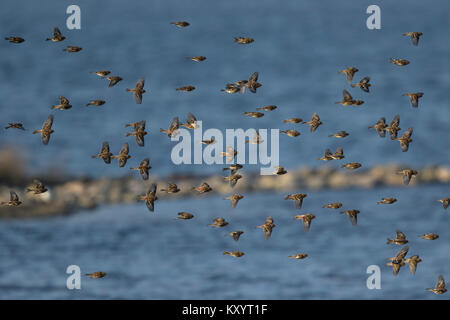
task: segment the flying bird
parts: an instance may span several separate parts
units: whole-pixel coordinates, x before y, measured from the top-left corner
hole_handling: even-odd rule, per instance
[[[423,97],[424,93],[420,92],[415,92],[417,93],[408,93],[401,95],[404,96],[408,96],[410,100],[411,106],[415,108],[418,108],[419,103],[419,99]]]
[[[140,162],[139,166],[132,168],[129,169],[132,170],[138,170],[143,180],[148,180],[149,176],[149,171],[152,167],[149,164],[150,159],[148,158],[146,158]],[[162,188],[161,191],[163,191]]]
[[[265,239],[269,239],[271,237],[272,231],[275,226],[273,219],[270,215],[268,218],[267,216],[265,223],[262,225],[255,227],[257,228],[261,228],[264,232],[264,237]]]
[[[145,80],[144,78],[140,78],[133,89],[126,88],[126,91],[129,92],[133,92],[133,95],[137,104],[142,104],[142,95],[147,91],[143,89],[145,84]]]
[[[442,275],[439,275],[438,280],[435,286],[435,288],[428,288],[425,290],[430,291],[431,291],[436,294],[443,294],[448,291],[447,290],[445,287],[445,283],[444,279]]]
[[[293,194],[291,194],[286,196],[284,199],[287,200],[293,200],[296,209],[301,209],[302,207],[303,199],[307,197],[307,194],[297,193]]]
[[[344,74],[346,75],[346,79],[350,84],[353,79],[355,73],[359,71],[360,70],[355,67],[348,67],[348,68],[337,72],[340,74]]]
[[[54,29],[52,38],[46,38],[46,41],[59,42],[65,40],[66,38],[67,37],[63,36],[59,29],[60,28],[55,27]]]
[[[101,158],[106,164],[110,164],[111,162],[111,158],[113,155],[110,151],[109,143],[107,142],[103,142],[103,144],[100,153],[96,155],[90,156],[93,158]]]
[[[128,143],[124,143],[118,155],[114,155],[110,157],[118,160],[119,166],[120,167],[124,167],[127,162],[128,159],[132,157],[129,154],[129,147]]]
[[[419,46],[418,45],[420,37],[424,34],[421,32],[406,32],[408,33],[403,33],[403,36],[409,36],[413,45],[415,46]]]
[[[311,214],[304,214],[300,215],[295,215],[294,218],[296,220],[302,220],[302,222],[303,228],[305,232],[308,232],[310,228],[311,222],[315,217],[315,215]]]
[[[14,191],[10,191],[10,200],[6,202],[2,201],[1,200],[0,205],[4,205],[12,207],[20,206],[19,205],[23,203],[20,201],[18,196]]]
[[[394,239],[387,238],[387,244],[392,244],[403,245],[409,242],[408,241],[406,238],[405,234],[400,231],[401,230],[396,230],[396,238]]]
[[[156,196],[157,186],[155,183],[152,183],[150,187],[145,195],[141,195],[137,197],[137,200],[140,201],[145,201],[147,207],[149,211],[153,212],[154,210],[154,201],[158,200],[158,197]]]
[[[44,145],[48,145],[50,138],[51,134],[54,133],[54,129],[53,131],[52,128],[54,117],[53,115],[49,115],[47,119],[44,122],[41,129],[33,131],[33,134],[40,133],[42,138],[42,141]]]

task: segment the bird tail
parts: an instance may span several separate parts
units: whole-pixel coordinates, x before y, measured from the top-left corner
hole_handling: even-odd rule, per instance
[[[52,105],[51,108],[52,109],[58,108],[57,107],[56,105]]]
[[[132,91],[131,90],[131,89],[126,88],[126,92]]]
[[[230,252],[226,251],[225,252],[224,250],[223,255],[230,255]]]
[[[394,243],[395,242],[391,239],[387,238],[387,242],[385,243],[390,244]]]
[[[352,89],[353,88],[356,87],[356,84],[351,84]]]
[[[85,107],[87,107],[92,104],[90,103],[89,103],[85,105],[87,106]]]
[[[46,41],[53,40],[50,38],[46,38]]]
[[[388,60],[392,63],[394,63],[394,59],[392,58],[391,58]]]
[[[40,130],[36,130],[32,132],[34,134],[39,133],[42,131]]]
[[[99,155],[94,155],[90,157],[94,159],[99,157],[97,156]]]
[[[167,133],[168,131],[162,128],[160,128],[160,132],[162,132]]]

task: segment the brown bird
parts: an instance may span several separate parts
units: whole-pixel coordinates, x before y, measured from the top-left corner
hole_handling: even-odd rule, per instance
[[[340,74],[345,74],[346,76],[346,80],[350,83],[353,79],[355,73],[359,71],[360,70],[354,67],[348,67],[348,68],[337,72]]]
[[[386,131],[389,133],[391,140],[395,140],[397,137],[398,131],[402,130],[401,129],[399,126],[400,120],[400,116],[396,114],[388,127],[386,127]]]
[[[18,195],[13,191],[10,191],[10,200],[7,202],[0,201],[0,205],[4,205],[14,207],[18,206],[23,203],[19,200],[19,199]]]
[[[235,208],[239,201],[240,200],[244,198],[245,197],[241,195],[237,193],[233,195],[225,198],[223,199],[226,200],[228,199],[231,200],[231,208]]]
[[[303,121],[303,119],[299,118],[291,118],[283,120],[283,123],[292,123],[296,124],[304,122]]]
[[[416,170],[409,169],[405,169],[400,171],[397,173],[403,175],[403,182],[406,186],[407,185],[409,184],[412,177],[417,175],[418,173],[418,171]]]
[[[144,78],[140,78],[136,84],[134,89],[130,89],[126,88],[126,91],[129,92],[133,92],[133,95],[137,104],[142,104],[142,95],[147,91],[143,89],[145,84],[145,80]]]
[[[395,198],[382,198],[381,201],[378,201],[377,204],[392,204],[396,202],[398,200]]]
[[[407,259],[405,259],[405,263],[408,263],[410,271],[410,273],[414,275],[416,273],[417,265],[418,263],[422,262],[422,258],[421,260],[418,255],[414,255]]]
[[[19,37],[12,36],[10,37],[5,37],[5,40],[7,40],[12,43],[17,43],[15,44],[21,43],[25,41],[23,38]]]
[[[329,135],[327,136],[329,137],[344,138],[348,136],[350,134],[345,131],[338,131],[337,133]]]
[[[242,83],[240,87],[241,93],[244,93],[246,86],[252,93],[256,93],[257,88],[261,86],[262,85],[257,82],[259,74],[258,72],[254,72],[245,83]]]
[[[91,100],[90,102],[86,104],[87,108],[89,105],[97,106],[101,106],[105,104],[107,102],[103,100]]]
[[[55,27],[53,33],[53,37],[51,38],[46,38],[46,41],[59,42],[65,40],[66,38],[67,37],[63,36],[59,29],[60,28]]]
[[[110,74],[111,72],[108,70],[98,70],[100,71],[89,72],[95,74],[102,78],[103,78]]]
[[[444,209],[447,209],[450,203],[450,198],[442,198],[444,199],[436,200],[440,202],[441,202]]]
[[[244,115],[247,115],[254,118],[259,118],[264,116],[264,113],[258,112],[243,112]]]
[[[407,152],[409,147],[409,143],[413,141],[411,138],[411,136],[413,132],[413,128],[408,128],[408,130],[406,130],[400,138],[394,139],[400,142],[400,144],[402,152]]]
[[[111,162],[111,158],[113,155],[110,151],[109,143],[107,142],[103,142],[103,144],[100,153],[96,155],[90,156],[93,158],[101,158],[106,164],[110,164]]]
[[[125,125],[127,126],[130,125],[134,128],[134,132],[129,133],[131,132],[126,133],[126,137],[131,136],[135,136],[135,138],[137,145],[143,147],[145,143],[144,138],[144,136],[148,133],[145,131],[146,121],[144,120],[141,121]]]
[[[176,184],[169,182],[167,184],[167,189],[162,189],[159,191],[170,193],[178,193],[180,190]]]
[[[303,228],[305,232],[308,232],[310,228],[311,222],[315,217],[315,215],[311,214],[303,214],[301,215],[296,215],[295,214],[294,219],[297,220],[301,219],[302,221]]]
[[[393,270],[393,274],[396,276],[399,272],[401,267],[405,265],[405,257],[409,250],[409,248],[410,247],[406,246],[399,251],[395,257],[391,258],[387,258],[387,260],[391,260],[391,262],[386,264],[388,266],[392,266]]]
[[[343,149],[342,147],[338,147],[336,151],[331,155],[331,158],[335,160],[340,160],[344,158],[345,157],[344,154]]]
[[[229,146],[227,146],[225,152],[220,152],[220,156],[226,157],[226,161],[227,163],[231,163],[238,153],[233,147]]]
[[[403,245],[409,242],[408,241],[405,236],[400,230],[396,230],[396,238],[394,239],[387,238],[387,244],[392,244]]]
[[[182,91],[189,92],[195,90],[195,87],[193,86],[185,86],[177,88],[176,87],[176,91]]]
[[[247,37],[234,37],[234,42],[238,43],[239,44],[248,44],[254,42],[254,39]]]
[[[213,144],[216,143],[216,142],[214,138],[210,138],[212,139],[201,140],[201,143],[207,145]]]
[[[280,133],[286,134],[287,136],[292,137],[296,137],[302,134],[296,130],[292,129],[288,130],[280,130]]]
[[[447,290],[445,287],[445,283],[444,279],[442,275],[439,275],[438,280],[435,286],[435,288],[428,288],[425,290],[430,291],[431,291],[436,294],[443,294],[448,291]]]
[[[398,66],[404,66],[409,64],[410,62],[408,60],[404,59],[400,59],[390,58],[390,62],[393,64],[394,64]]]
[[[350,162],[352,163],[349,163],[341,165],[341,168],[345,168],[350,170],[354,170],[360,168],[362,165],[360,163],[354,162]]]
[[[154,201],[158,200],[158,197],[156,196],[157,186],[155,183],[152,183],[150,187],[145,195],[141,195],[137,197],[137,200],[140,201],[145,201],[147,207],[149,211],[153,212],[154,210]]]
[[[208,59],[204,56],[195,56],[193,57],[189,57],[186,59],[192,60],[196,62],[200,62],[205,60]]]
[[[270,112],[268,111],[272,111],[278,108],[276,107],[278,106],[273,105],[269,105],[267,106],[256,108],[256,110],[265,111]]]
[[[55,131],[51,129],[53,124],[54,116],[50,114],[43,124],[41,129],[33,131],[33,134],[40,133],[42,137],[42,141],[44,145],[48,145],[50,138],[51,134]]]
[[[198,123],[197,125],[197,120],[195,116],[192,113],[188,112],[187,117],[186,123],[181,123],[180,125],[187,128],[187,129],[191,129],[193,130],[199,127]]]
[[[208,224],[208,226],[211,226],[219,228],[227,226],[229,223],[223,218],[222,217],[214,219],[212,224]]]
[[[234,84],[226,84],[226,85],[225,89],[221,89],[220,91],[225,92],[232,94],[236,93],[241,91],[241,88],[238,86]]]
[[[174,117],[171,122],[169,128],[166,130],[161,128],[160,131],[167,134],[167,136],[171,138],[176,136],[178,133],[179,125],[180,127],[179,119],[178,117]]]
[[[228,255],[238,258],[243,256],[245,254],[242,252],[238,251],[234,251],[228,252],[230,251],[225,251],[224,250],[223,255]]]
[[[259,129],[258,131],[257,129],[253,136],[251,140],[246,139],[245,142],[246,143],[256,144],[260,144],[264,142],[261,137],[259,133]]]
[[[118,160],[119,166],[120,167],[124,167],[127,162],[128,159],[132,157],[129,154],[129,147],[128,143],[124,143],[118,155],[114,155],[110,157]]]
[[[357,225],[357,215],[361,212],[358,210],[348,210],[340,212],[342,214],[347,214],[353,226]]]
[[[33,182],[33,184],[27,187],[26,191],[29,192],[33,192],[33,194],[41,194],[47,192],[48,190],[45,186],[40,180],[34,179]]]
[[[223,171],[230,170],[230,175],[233,175],[234,174],[239,170],[243,168],[243,166],[239,164],[231,164],[229,167],[223,168]]]
[[[70,52],[78,52],[82,50],[82,48],[77,46],[67,46],[67,48],[63,49],[63,51]]]
[[[435,240],[439,238],[439,235],[432,233],[428,233],[430,234],[425,234],[421,236],[418,236],[421,238],[427,240]]]
[[[91,278],[102,278],[106,276],[107,274],[104,272],[103,272],[99,271],[101,272],[87,273],[84,275],[87,276]]]
[[[359,81],[359,82],[355,84],[351,84],[351,87],[358,87],[362,90],[366,92],[368,92],[371,90],[369,89],[371,85],[369,82],[370,81],[370,77],[364,77],[364,78]]]
[[[265,239],[269,239],[271,237],[272,231],[275,226],[273,219],[270,215],[268,218],[267,216],[265,223],[262,225],[255,227],[257,228],[261,228],[264,232],[264,237]]]
[[[123,80],[123,78],[119,76],[109,76],[105,78],[110,81],[109,82],[109,83],[108,87],[110,88],[114,86],[119,82]]]
[[[283,175],[287,173],[289,173],[283,168],[285,167],[280,166],[276,166],[275,169],[276,170],[272,173],[275,175]]]
[[[236,184],[238,180],[242,178],[242,176],[236,173],[234,174],[233,174],[227,177],[223,177],[224,182],[225,181],[229,181],[231,187],[234,187]]]
[[[309,255],[308,254],[301,253],[297,254],[288,256],[288,258],[291,258],[300,260],[305,258]]]
[[[73,107],[71,105],[69,100],[66,98],[62,96],[59,96],[58,98],[60,102],[60,104],[56,105],[52,105],[51,108],[52,109],[67,110]]]
[[[196,187],[193,187],[192,190],[195,190],[201,194],[208,192],[209,192],[213,189],[205,182],[203,182],[200,186]]]
[[[188,220],[194,218],[194,215],[186,212],[179,212],[178,215],[178,217],[173,220]]]
[[[340,104],[344,106],[349,106],[351,105],[356,106],[360,105],[364,103],[364,101],[360,100],[355,100],[348,91],[344,89],[343,92],[343,100],[341,101],[335,102],[335,104]]]
[[[408,93],[401,95],[404,96],[408,96],[410,100],[411,106],[417,108],[418,108],[419,98],[422,98],[424,94],[425,93],[419,92],[415,92],[417,93]]]
[[[303,199],[307,197],[307,194],[297,193],[293,194],[291,194],[286,196],[284,199],[287,200],[293,200],[296,209],[301,209],[303,201]]]
[[[320,118],[317,113],[314,113],[312,117],[312,120],[307,122],[303,122],[301,123],[310,125],[310,131],[311,133],[315,132],[316,129],[322,124],[323,124],[320,120]]]
[[[322,208],[325,208],[338,209],[342,207],[342,203],[331,203],[329,204],[323,205]]]
[[[172,24],[178,27],[186,27],[190,25],[191,24],[185,21],[181,21],[179,22],[170,22],[170,24]]]
[[[333,160],[332,155],[332,153],[330,149],[326,149],[324,154],[325,155],[321,157],[316,159],[316,160],[320,160],[327,161]]]
[[[408,33],[403,33],[403,36],[409,36],[413,45],[418,46],[419,40],[419,38],[424,34],[421,32],[406,32]]]
[[[375,125],[367,127],[370,129],[372,128],[376,129],[377,132],[380,137],[384,138],[386,133],[386,130],[387,126],[385,117],[381,117]]]
[[[232,236],[234,240],[234,241],[238,241],[240,237],[244,232],[242,231],[234,231],[229,233],[225,236]]]
[[[129,169],[132,170],[139,170],[139,172],[143,180],[148,180],[149,176],[149,171],[152,167],[149,164],[150,159],[148,158],[146,158],[140,162],[139,166],[132,168]],[[161,191],[163,191],[162,188]]]
[[[23,124],[21,123],[8,123],[8,126],[5,127],[5,130],[11,128],[22,130],[26,130],[23,126]]]

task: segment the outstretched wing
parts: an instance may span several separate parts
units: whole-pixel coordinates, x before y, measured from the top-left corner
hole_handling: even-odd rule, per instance
[[[10,191],[10,201],[14,201],[15,202],[19,201],[19,197],[18,196],[14,191]]]
[[[51,130],[52,125],[53,123],[54,117],[52,114],[48,116],[48,117],[43,124],[42,129],[42,130],[46,131]]]
[[[343,100],[346,101],[352,101],[353,99],[353,98],[348,91],[344,89],[343,92]]]

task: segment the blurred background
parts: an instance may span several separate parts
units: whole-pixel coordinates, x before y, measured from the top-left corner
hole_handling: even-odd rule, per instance
[[[160,176],[191,174],[221,174],[222,165],[173,165],[169,157],[173,143],[158,130],[167,127],[175,115],[184,121],[190,111],[208,128],[263,128],[296,129],[303,134],[295,139],[280,135],[280,162],[288,171],[302,166],[315,167],[326,148],[344,147],[347,162],[360,162],[366,167],[401,163],[416,168],[434,165],[448,165],[450,145],[448,95],[450,79],[448,33],[450,22],[450,2],[439,0],[429,4],[420,0],[378,1],[285,1],[281,4],[269,0],[224,2],[167,0],[120,2],[100,1],[76,1],[81,9],[81,30],[66,29],[66,9],[74,1],[3,1],[0,16],[1,37],[20,36],[26,39],[21,45],[0,41],[0,108],[3,127],[9,122],[22,122],[28,131],[1,130],[0,148],[13,151],[14,165],[7,168],[30,176],[61,175],[92,178],[123,177],[145,157],[150,157],[153,174]],[[219,194],[157,201],[155,213],[149,213],[144,204],[110,205],[64,217],[20,220],[16,219],[0,220],[0,299],[408,299],[447,299],[424,290],[435,285],[439,273],[450,280],[447,229],[449,217],[436,200],[449,196],[449,185],[436,184],[410,187],[332,190],[291,190],[309,194],[300,212],[279,191],[248,193],[234,211]],[[385,244],[386,237],[393,237],[399,228],[410,238],[410,252],[423,258],[414,277],[405,266],[396,278],[385,265],[385,258],[394,256],[401,247]],[[397,114],[401,116],[400,128],[414,127],[409,153],[402,153],[398,143],[366,129],[384,115],[388,122]],[[124,142],[129,142],[131,158],[125,168],[90,158],[99,151],[103,141],[108,141],[115,155]],[[104,271],[109,275],[101,280],[83,279],[81,291],[65,289],[67,265],[78,264],[83,272]],[[257,93],[229,94],[219,91],[228,83],[247,78],[257,70],[262,86]],[[147,120],[146,147],[138,148],[132,138],[125,138],[125,123]],[[338,71],[351,66],[359,68],[353,82],[370,75],[372,86],[369,94],[350,86]],[[327,202],[343,202],[345,209],[360,209],[359,225],[353,228],[346,216],[320,207]],[[30,133],[39,128],[50,113],[56,115],[50,145],[43,146],[39,137]],[[282,119],[298,117],[308,121],[316,111],[324,124],[312,135],[306,125],[283,125]],[[382,269],[382,290],[366,289],[366,268],[374,263]],[[373,3],[381,7],[381,30],[368,30],[366,8]],[[138,106],[124,88],[132,88],[141,76],[146,80],[143,104]],[[88,72],[107,69],[124,79],[113,88],[107,88],[108,82]],[[342,99],[343,88],[366,103],[356,108],[333,104]],[[242,112],[273,104],[279,108],[258,119],[243,116]],[[310,233],[304,233],[300,223],[292,218],[300,213],[315,213]],[[271,214],[277,226],[268,241],[257,227]],[[69,99],[74,108],[66,111],[50,110],[61,94]],[[56,44],[44,41],[57,25],[67,39]],[[413,109],[404,93],[425,92],[418,109]],[[205,227],[220,215],[228,219],[231,225],[218,230]],[[402,33],[410,31],[424,32],[417,48]],[[172,221],[178,211],[192,212],[196,217],[190,221]],[[381,197],[396,197],[400,201],[390,206],[376,206]],[[389,63],[389,57],[407,59],[412,63],[402,68]],[[239,259],[221,255],[224,250],[242,250],[246,255]],[[237,243],[225,234],[239,228],[246,232]],[[234,43],[233,37],[253,37],[256,41],[245,46]],[[425,241],[416,236],[431,232],[441,235],[437,241]],[[327,137],[341,129],[351,133],[345,140]],[[108,101],[101,107],[84,107],[92,98]],[[308,259],[297,261],[286,257],[301,252],[308,253]],[[62,52],[68,44],[83,47],[79,53]],[[195,85],[196,90],[188,93],[174,90],[184,85]],[[204,55],[208,59],[198,64],[185,57]],[[176,28],[171,21],[190,21],[188,28]],[[248,165],[244,170],[258,173],[259,165]],[[338,169],[341,161],[327,165]]]

